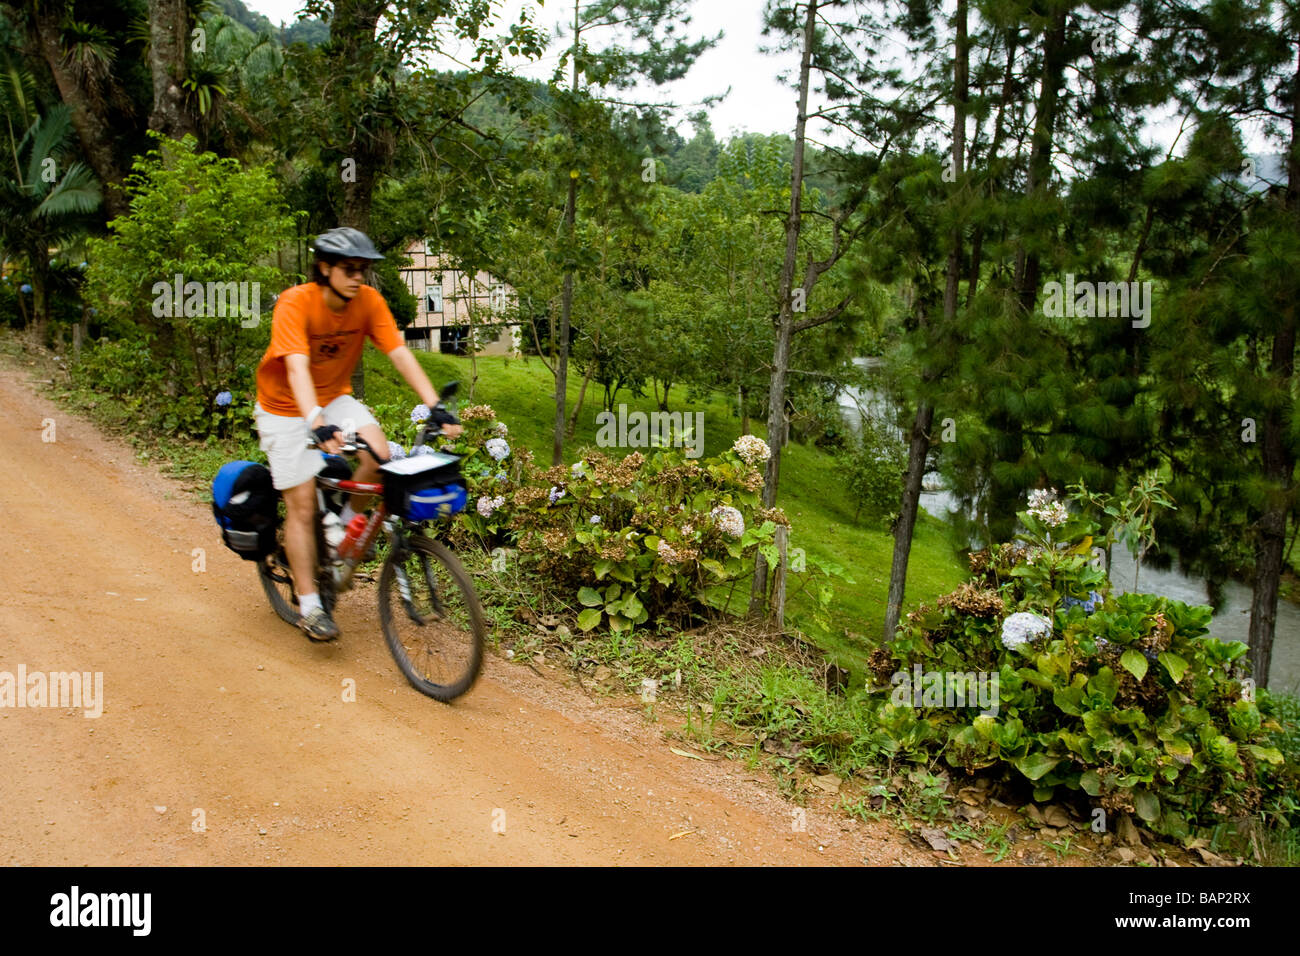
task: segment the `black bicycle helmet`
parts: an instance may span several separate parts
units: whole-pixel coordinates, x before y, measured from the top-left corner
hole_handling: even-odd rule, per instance
[[[316,238],[313,244],[313,248],[318,257],[343,258],[356,258],[377,261],[385,258],[376,248],[371,240],[361,231],[351,227],[339,227],[327,231]]]

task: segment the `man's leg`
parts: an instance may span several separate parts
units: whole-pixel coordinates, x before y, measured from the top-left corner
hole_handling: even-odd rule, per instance
[[[380,462],[364,450],[358,454],[358,465],[353,476],[353,480],[369,483],[376,483],[380,481]],[[369,446],[378,450],[387,456],[388,442],[382,430],[377,424],[358,427],[356,432]],[[374,495],[352,494],[350,503],[354,512],[360,513],[370,506]]]
[[[329,423],[337,425],[346,432],[354,431],[386,461],[388,454],[388,441],[377,421],[365,406],[350,395],[336,397],[325,407],[324,413]],[[380,477],[378,469],[381,463],[365,451],[360,451],[357,467],[353,475],[353,480],[371,483],[378,482]],[[352,494],[349,499],[350,513],[362,513],[371,503],[372,495]]]
[[[317,505],[314,480],[284,490],[282,494],[286,504],[285,548],[294,580],[295,589],[298,594],[314,594],[317,589],[314,574],[317,559],[314,521]]]
[[[302,419],[268,414],[259,406],[254,407],[261,447],[267,455],[274,484],[286,502],[285,547],[302,616],[300,624],[310,637],[317,640],[329,640],[338,636],[338,629],[321,605],[314,576],[317,560],[314,522],[317,506],[315,475],[323,468],[324,460],[318,451],[308,448],[306,441],[306,424]]]

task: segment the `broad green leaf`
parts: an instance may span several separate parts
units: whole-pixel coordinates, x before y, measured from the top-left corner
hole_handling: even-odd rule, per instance
[[[1054,758],[1042,753],[1032,753],[1013,761],[1015,766],[1030,780],[1038,780],[1055,767],[1059,762],[1059,758]]]
[[[603,614],[601,608],[588,608],[579,613],[577,620],[578,625],[582,631],[589,631],[600,624]]]
[[[1135,790],[1134,795],[1134,803],[1138,816],[1147,823],[1154,823],[1160,816],[1160,803],[1156,796],[1145,790]]]
[[[1082,773],[1080,777],[1080,785],[1085,792],[1091,796],[1098,796],[1101,788],[1101,780],[1099,774],[1094,770],[1090,769]]]
[[[1171,652],[1165,651],[1158,654],[1158,660],[1165,668],[1175,683],[1179,683],[1188,666],[1187,661],[1178,655]]]
[[[1139,681],[1144,680],[1148,667],[1148,663],[1145,657],[1138,651],[1130,648],[1123,653],[1119,663]]]
[[[1247,749],[1258,759],[1274,765],[1282,764],[1284,759],[1282,754],[1279,749],[1270,747],[1264,747],[1256,745],[1248,745]]]
[[[592,588],[584,586],[579,590],[578,595],[579,601],[586,607],[590,608],[599,606],[604,603],[604,599],[599,592]]]

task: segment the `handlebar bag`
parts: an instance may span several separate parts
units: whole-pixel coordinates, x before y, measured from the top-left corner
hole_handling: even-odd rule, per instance
[[[425,521],[448,517],[464,509],[468,493],[460,469],[460,456],[432,453],[388,462],[380,467],[383,478],[385,506],[389,512],[412,521]]]

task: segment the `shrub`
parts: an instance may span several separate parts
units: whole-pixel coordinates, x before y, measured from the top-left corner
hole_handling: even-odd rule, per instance
[[[1222,815],[1259,810],[1262,788],[1276,787],[1284,757],[1265,729],[1244,670],[1245,645],[1208,636],[1211,610],[1148,594],[1112,595],[1103,571],[1091,564],[1091,544],[1103,536],[1087,515],[1070,513],[1041,497],[1019,517],[1027,530],[1017,543],[971,557],[977,580],[930,607],[913,612],[893,643],[873,656],[873,672],[882,681],[898,673],[932,672],[949,675],[983,672],[997,677],[997,704],[983,712],[968,699],[953,707],[883,704],[879,724],[903,751],[941,754],[949,764],[970,770],[1005,765],[1033,784],[1035,799],[1049,800],[1059,788],[1086,793],[1106,809],[1133,811],[1156,831],[1179,838]],[[1018,632],[1011,613],[1043,619],[1038,635]]]
[[[271,296],[285,285],[274,256],[293,239],[293,218],[285,209],[273,176],[267,167],[242,168],[237,161],[196,152],[192,136],[180,141],[160,140],[159,148],[137,159],[127,185],[131,212],[110,222],[111,239],[88,241],[86,294],[111,338],[122,340],[124,352],[103,351],[80,372],[89,385],[99,388],[114,356],[126,353],[134,364],[141,348],[148,352],[150,373],[135,364],[121,375],[109,376],[119,394],[140,396],[140,408],[152,428],[202,437],[218,431],[224,418],[213,410],[214,396],[228,390],[242,403],[252,387],[253,370],[269,338]],[[178,273],[186,284],[194,282],[221,292],[210,301],[183,289],[184,303],[172,303],[172,316],[154,314],[161,284],[171,287]],[[256,282],[260,289],[260,320],[249,329],[227,294],[244,282],[245,300]]]
[[[864,511],[871,520],[889,526],[896,519],[907,461],[907,449],[895,435],[880,423],[864,418],[860,435],[851,439],[846,449],[840,453],[838,469],[844,481],[847,493],[854,504],[854,521]]]

